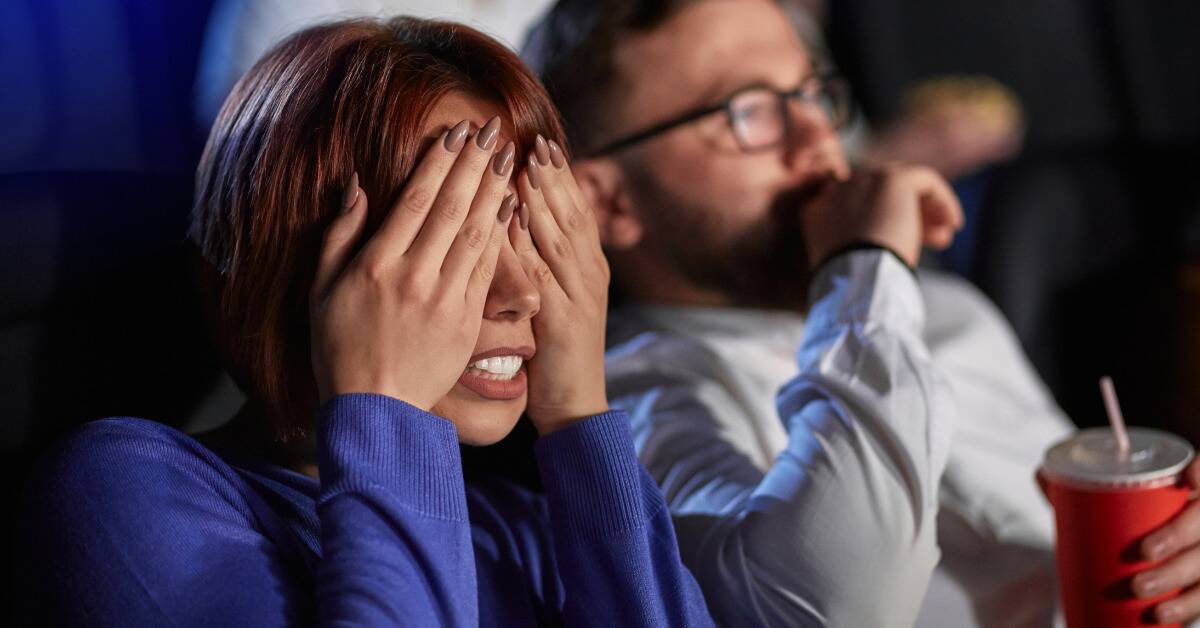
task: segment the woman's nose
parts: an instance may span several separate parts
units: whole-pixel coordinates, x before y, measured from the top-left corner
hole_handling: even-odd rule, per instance
[[[502,247],[497,262],[496,271],[485,302],[484,317],[491,320],[521,321],[533,317],[540,309],[540,296],[533,284],[528,279],[510,243],[506,242]]]

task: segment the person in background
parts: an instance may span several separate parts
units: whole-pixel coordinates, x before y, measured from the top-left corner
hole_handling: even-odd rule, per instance
[[[198,170],[191,236],[202,256],[202,295],[211,306],[215,339],[248,400],[236,418],[215,432],[193,437],[149,420],[124,417],[93,421],[45,456],[30,487],[21,523],[33,624],[128,626],[294,625],[419,626],[711,626],[700,588],[680,561],[668,512],[656,485],[637,461],[627,418],[606,404],[603,360],[608,274],[595,223],[572,177],[556,112],[540,85],[510,49],[465,26],[410,18],[332,23],[298,33],[269,52],[238,84],[221,112]],[[545,492],[534,491],[497,474],[466,481],[460,445],[494,444],[510,433],[524,414],[540,436],[533,447]]]
[[[948,249],[922,259],[923,266],[947,270],[972,278],[972,261],[978,247],[980,219],[994,168],[1018,157],[1024,142],[1026,121],[1021,102],[1013,90],[987,73],[948,73],[943,72],[928,75],[904,85],[900,104],[887,119],[869,119],[864,115],[855,115],[839,133],[846,154],[853,161],[864,163],[902,161],[931,167],[951,183],[963,207],[966,225]],[[830,9],[824,0],[779,0],[792,21],[814,64],[829,71],[837,71],[825,35]]]
[[[848,110],[846,90],[813,61],[779,5],[771,0],[559,1],[531,32],[521,54],[537,70],[565,118],[581,189],[594,208],[618,293],[626,301],[610,317],[608,391],[612,405],[629,411],[640,458],[664,491],[673,515],[684,562],[692,568],[719,623],[738,626],[1050,626],[1055,616],[1052,516],[1032,477],[1045,449],[1074,430],[1027,361],[1007,322],[985,297],[963,280],[937,272],[915,271],[921,243],[943,248],[962,224],[945,181],[929,168],[890,163],[850,168],[836,133]],[[1200,614],[1200,509],[1194,503],[1180,519],[1146,538],[1141,551],[1162,565],[1133,579],[1135,594],[1150,595],[1180,585],[1184,596],[1155,608],[1161,620]],[[831,214],[844,230],[867,224],[850,238],[821,221]]]
[[[1025,123],[1020,100],[1012,89],[987,74],[936,74],[905,86],[900,109],[880,127],[869,128],[862,116],[856,116],[843,132],[843,144],[849,156],[861,161],[878,162],[897,160],[930,166],[952,182],[1013,158],[1021,149]],[[780,5],[787,12],[815,65],[829,69],[834,65],[823,34],[829,8],[823,0],[781,0]]]

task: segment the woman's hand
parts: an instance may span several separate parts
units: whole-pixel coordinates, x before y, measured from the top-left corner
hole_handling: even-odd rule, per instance
[[[500,121],[495,117],[472,137],[466,120],[443,134],[429,149],[405,185],[399,199],[374,236],[351,258],[356,243],[361,239],[367,214],[367,200],[354,175],[347,190],[342,213],[328,227],[310,296],[310,314],[313,366],[322,403],[341,393],[368,392],[387,395],[428,410],[449,392],[466,367],[478,336],[485,300],[517,198],[503,196],[512,171],[514,148],[511,142],[495,153]]]
[[[1155,606],[1157,621],[1164,623],[1190,622],[1200,617],[1200,501],[1193,499],[1183,512],[1166,525],[1146,536],[1141,543],[1141,553],[1146,560],[1164,562],[1153,569],[1141,573],[1133,578],[1132,585],[1135,593],[1140,597],[1154,597],[1173,589],[1183,589],[1178,597]],[[1192,462],[1185,474],[1189,485],[1195,490],[1200,490],[1200,458]]]
[[[539,136],[525,172],[520,178],[518,188],[522,201],[520,220],[508,229],[516,252],[528,277],[541,293],[541,311],[532,319],[538,352],[527,364],[529,380],[528,414],[542,436],[582,418],[608,410],[604,374],[604,347],[609,268],[601,248],[594,214],[576,184],[561,148]]]

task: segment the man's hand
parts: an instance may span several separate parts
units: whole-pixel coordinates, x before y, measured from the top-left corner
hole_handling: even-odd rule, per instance
[[[854,242],[865,241],[886,247],[897,253],[911,266],[915,266],[923,246],[941,249],[948,247],[964,221],[961,207],[953,191],[943,178],[930,168],[900,164],[888,164],[855,170],[848,179],[831,182],[804,211],[802,222],[811,267],[821,263],[829,255]]]
[[[1170,522],[1146,537],[1141,544],[1141,551],[1146,560],[1161,562],[1157,567],[1138,574],[1133,580],[1133,590],[1138,597],[1154,597],[1172,589],[1184,589],[1178,597],[1159,604],[1154,608],[1156,619],[1161,623],[1185,622],[1200,618],[1200,539],[1200,502],[1194,499],[1183,512]],[[1196,459],[1185,472],[1189,484],[1195,489],[1200,489],[1200,459]]]

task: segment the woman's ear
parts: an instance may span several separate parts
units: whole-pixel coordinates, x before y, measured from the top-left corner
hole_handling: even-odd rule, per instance
[[[640,242],[643,234],[643,226],[633,210],[633,204],[627,190],[622,172],[617,163],[610,158],[597,158],[578,161],[571,165],[578,185],[595,212],[601,242],[604,247],[615,250],[631,249]]]

